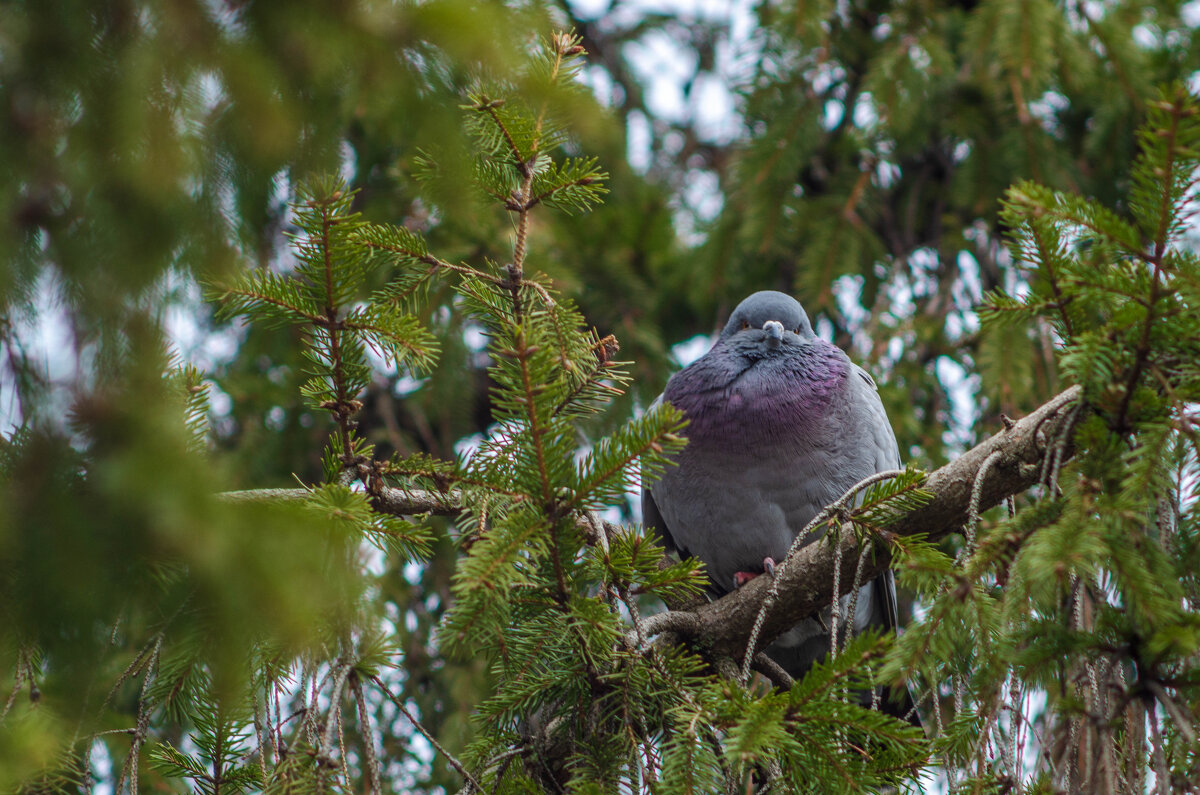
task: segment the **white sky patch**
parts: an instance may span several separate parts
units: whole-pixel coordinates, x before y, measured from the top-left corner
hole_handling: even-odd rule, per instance
[[[160,316],[163,329],[175,350],[185,362],[192,364],[205,373],[234,360],[246,335],[246,324],[237,322],[220,329],[214,329],[200,319],[207,319],[211,313],[200,286],[192,275],[172,268],[164,276],[160,285],[152,290],[152,294],[164,296]]]
[[[416,392],[428,382],[428,379],[418,378],[405,374],[396,380],[393,390],[394,397],[406,397]]]
[[[266,413],[264,420],[264,425],[269,429],[275,431],[282,431],[286,425],[286,412],[281,406],[272,406]]]
[[[975,440],[974,428],[977,418],[977,402],[975,398],[980,386],[978,375],[971,374],[959,363],[948,356],[943,355],[937,358],[935,368],[938,380],[945,388],[950,400],[950,409],[947,426],[942,435],[943,442],[952,450],[959,451],[966,450]]]
[[[811,75],[810,80],[813,91],[819,95],[824,93],[837,83],[843,83],[847,77],[844,69],[833,62],[825,62],[817,66]]]
[[[270,269],[279,273],[289,273],[295,270],[298,263],[292,246],[287,244],[282,234],[289,230],[294,231],[294,212],[290,203],[295,193],[295,186],[287,169],[281,169],[272,177],[272,188],[269,205],[279,212],[279,235],[271,249],[268,265]]]
[[[367,361],[375,373],[387,379],[396,378],[392,391],[394,396],[402,398],[415,393],[428,382],[428,378],[420,378],[406,372],[402,373],[399,367],[394,359],[390,361],[372,346],[368,345],[364,348]]]
[[[980,269],[977,259],[970,251],[960,250],[957,256],[956,263],[958,268],[959,278],[954,287],[960,294],[965,305],[974,305],[982,300],[983,294]]]
[[[227,93],[219,73],[207,69],[197,76],[196,89],[199,94],[201,102],[201,115],[207,117],[214,113],[227,98]]]
[[[636,173],[644,175],[650,168],[652,161],[651,153],[652,131],[650,123],[646,116],[639,111],[634,111],[629,114],[627,122],[627,159],[631,167]]]
[[[898,181],[901,175],[901,168],[896,164],[886,160],[881,160],[876,164],[875,180],[878,186],[885,189],[889,188]],[[882,145],[876,149],[883,150]]]
[[[456,441],[453,447],[455,454],[461,458],[468,458],[476,452],[486,439],[482,433],[476,433]]]
[[[1193,0],[1185,4],[1179,10],[1180,16],[1185,25],[1191,28],[1200,27],[1200,0]]]
[[[1069,108],[1071,102],[1062,94],[1055,91],[1048,91],[1028,104],[1029,113],[1036,119],[1047,133],[1056,134],[1061,130],[1057,115]]]
[[[214,417],[227,417],[232,411],[233,405],[233,401],[231,396],[223,390],[214,382],[205,380],[208,387],[208,400],[210,411]]]
[[[228,36],[232,39],[242,39],[245,35],[246,27],[241,9],[234,4],[217,0],[204,0],[202,4],[211,18],[222,30]]]
[[[1146,49],[1150,49],[1157,48],[1160,43],[1160,38],[1159,31],[1154,27],[1143,23],[1134,26],[1131,30],[1131,36],[1135,43]]]
[[[69,407],[71,387],[80,374],[80,366],[66,299],[56,269],[44,266],[35,284],[30,309],[17,308],[10,315],[12,337],[18,342],[38,375],[52,387],[41,397],[42,416],[64,417]],[[29,418],[21,415],[15,387],[6,368],[0,371],[0,434],[7,436]],[[1,352],[5,343],[0,343]]]
[[[616,524],[623,524],[626,520],[626,515],[619,506],[609,505],[597,513],[599,520]],[[625,492],[627,508],[636,523],[641,523],[640,491]]]
[[[93,739],[88,755],[88,762],[95,785],[92,791],[95,795],[112,795],[114,787],[108,782],[112,781],[113,767],[111,756],[105,743],[100,738]]]
[[[479,353],[486,350],[489,341],[482,325],[477,323],[469,322],[464,325],[463,332],[463,340],[468,349],[474,352]]]
[[[963,314],[952,314],[946,317],[945,328],[948,337],[953,341],[958,341],[964,336],[966,323],[963,323]]]
[[[894,327],[896,318],[903,318],[914,314],[916,306],[913,297],[913,290],[908,277],[903,274],[897,274],[891,283],[887,283],[883,285],[888,297],[889,317],[884,319],[884,323],[889,326]]]
[[[914,42],[908,48],[906,53],[914,68],[919,71],[928,71],[932,65],[932,59],[926,50]]]
[[[825,101],[821,122],[821,126],[826,130],[831,130],[837,127],[841,122],[844,116],[845,106],[841,100],[833,99]]]
[[[685,177],[682,198],[683,207],[689,209],[691,213],[681,213],[677,215],[676,222],[677,230],[684,241],[692,245],[698,245],[703,242],[704,235],[700,232],[693,218],[702,224],[714,220],[723,208],[724,197],[720,189],[719,180],[715,173],[705,170],[691,170]]]
[[[423,568],[420,563],[410,561],[404,565],[402,572],[405,581],[412,585],[419,584]]]
[[[643,521],[641,501],[642,472],[640,458],[632,464],[633,482],[638,485],[626,492],[625,497],[628,514],[631,521],[640,526]],[[609,521],[617,523],[625,522],[625,517],[621,515],[621,511],[615,507],[609,507],[602,512],[601,517],[604,521]]]
[[[611,29],[628,30],[643,22],[649,14],[678,18],[682,24],[698,20],[724,27],[723,35],[714,43],[712,72],[698,73],[698,57],[689,41],[679,39],[667,29],[653,29],[624,45],[623,52],[644,90],[647,109],[657,118],[673,123],[690,125],[701,139],[725,145],[746,135],[737,90],[751,78],[760,50],[753,2],[747,0],[639,0],[615,5],[607,0],[574,0],[571,4],[574,14]],[[636,111],[627,117],[627,159],[636,172],[645,173],[651,165],[651,143],[653,139],[650,120]],[[593,68],[584,71],[583,79],[600,102],[610,106],[619,100],[619,88],[600,70]]]
[[[980,326],[978,316],[973,308],[982,300],[982,287],[978,261],[969,251],[961,250],[957,256],[958,276],[951,288],[951,292],[954,304],[958,311],[951,313],[946,319],[946,330],[950,340],[957,341],[966,335],[976,332]]]
[[[1103,0],[1084,0],[1080,4],[1087,17],[1093,20],[1103,19],[1106,15],[1108,4]]]
[[[692,91],[696,132],[702,139],[725,143],[731,142],[739,137],[743,130],[733,96],[727,83],[723,78],[708,74],[700,74],[696,79]]]
[[[573,0],[570,4],[573,11],[577,17],[588,20],[595,19],[607,13],[611,7],[612,3],[611,0]]]
[[[852,121],[857,128],[865,130],[870,128],[879,120],[879,115],[875,107],[873,98],[869,92],[861,92],[856,100],[853,111]]]
[[[1013,285],[1005,291],[1017,299],[1026,299],[1032,293],[1032,289],[1028,282],[1023,279],[1019,280],[1013,279]]]
[[[924,247],[915,250],[908,256],[908,262],[913,281],[912,288],[915,297],[924,297],[932,294],[937,290],[938,281],[935,275],[940,257],[935,249]]]
[[[164,277],[165,293],[169,296],[160,316],[160,322],[173,350],[183,362],[194,366],[203,373],[209,373],[233,361],[246,335],[248,326],[244,321],[238,320],[220,328],[213,328],[206,320],[212,314],[203,297],[201,289],[192,275],[173,270]],[[206,379],[208,403],[214,431],[219,434],[232,431],[232,427],[224,427],[233,409],[233,400],[214,380]],[[266,420],[269,427],[283,426],[283,409],[276,407],[269,412]]]
[[[597,65],[589,65],[583,69],[580,75],[580,81],[591,88],[598,101],[607,106],[618,105],[621,99],[620,94],[621,90],[612,79],[610,74],[604,67]]]
[[[645,98],[647,109],[657,117],[674,122],[681,123],[687,120],[684,84],[695,72],[696,55],[684,45],[675,41],[664,31],[659,30],[650,32],[639,40],[632,41],[624,45],[624,52],[646,88]]]
[[[40,365],[43,375],[52,382],[60,383],[75,376],[76,366],[73,338],[67,313],[67,300],[64,295],[56,271],[46,267],[37,280],[32,313],[18,315],[17,327],[24,325],[30,337],[28,341],[36,363]]]
[[[849,326],[853,328],[865,323],[868,318],[868,313],[861,303],[861,293],[866,279],[861,274],[848,274],[839,277],[835,280],[832,289],[840,311]]]
[[[405,770],[415,776],[426,772],[431,768],[434,757],[434,750],[429,742],[423,735],[413,732],[409,743],[415,759],[409,758],[404,761]],[[405,705],[410,711],[415,712],[415,704]],[[413,783],[415,784],[415,777]]]
[[[834,327],[832,322],[822,314],[812,323],[814,331],[818,337],[826,341],[832,342],[834,335]]]
[[[697,335],[671,347],[671,358],[678,363],[680,368],[687,366],[701,357],[713,346],[714,339],[707,335]]]
[[[1178,476],[1179,503],[1182,511],[1191,511],[1200,497],[1200,460],[1197,460],[1197,450],[1193,447],[1188,449]],[[1181,411],[1194,416],[1200,414],[1200,403],[1186,403],[1181,407]]]
[[[353,184],[353,182],[358,170],[356,151],[348,140],[342,140],[340,144],[340,156],[339,173],[342,179],[348,184]]]
[[[387,572],[388,566],[387,554],[371,543],[363,542],[359,548],[359,559],[363,569],[373,577],[381,577]]]

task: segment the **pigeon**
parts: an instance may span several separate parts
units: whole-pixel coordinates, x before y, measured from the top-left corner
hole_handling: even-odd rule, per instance
[[[897,442],[872,378],[838,347],[816,336],[801,304],[786,293],[761,290],[739,303],[710,351],[671,377],[660,398],[681,410],[689,422],[683,433],[689,441],[660,479],[642,493],[643,520],[671,552],[705,562],[711,596],[722,596],[782,562],[797,535],[820,511],[870,474],[901,468]],[[766,653],[795,679],[829,653],[830,609],[803,621],[771,644]],[[898,627],[895,585],[891,571],[886,571],[860,588],[854,616],[843,619],[855,635],[871,627],[889,631]],[[910,701],[903,704],[883,704],[886,711],[902,716]],[[849,594],[841,600],[845,617],[850,601]],[[811,543],[821,532],[813,532],[803,543]]]

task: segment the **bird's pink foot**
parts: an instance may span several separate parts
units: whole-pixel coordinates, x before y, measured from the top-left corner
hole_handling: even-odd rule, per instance
[[[734,580],[735,588],[741,588],[747,583],[759,576],[759,573],[747,571],[739,571],[734,573]]]
[[[734,577],[735,588],[740,588],[763,573],[773,576],[776,563],[770,556],[763,558],[763,572],[741,571],[735,572]]]

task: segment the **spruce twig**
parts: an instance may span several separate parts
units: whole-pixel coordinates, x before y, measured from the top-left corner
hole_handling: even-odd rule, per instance
[[[382,694],[395,705],[410,723],[466,782],[472,792],[483,792],[482,788],[478,782],[458,759],[448,752],[428,730],[412,714],[403,703],[378,676],[372,674],[368,678],[376,684]]]

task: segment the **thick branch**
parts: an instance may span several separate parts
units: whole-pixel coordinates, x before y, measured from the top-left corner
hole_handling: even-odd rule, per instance
[[[1013,425],[930,474],[921,488],[932,496],[925,505],[899,517],[887,530],[897,535],[926,534],[931,542],[961,530],[966,520],[977,473],[994,452],[1000,456],[989,466],[981,490],[978,510],[989,508],[1039,482],[1044,459],[1059,440],[1067,440],[1063,457],[1071,455],[1069,425],[1078,415],[1074,407],[1081,393],[1080,387],[1072,387]],[[781,597],[768,613],[759,638],[760,649],[802,619],[831,603],[835,555],[832,544],[815,543],[800,549],[777,574]],[[770,586],[769,577],[759,577],[737,591],[692,611],[696,623],[652,616],[646,620],[646,632],[654,632],[660,620],[674,632],[684,635],[690,625],[713,651],[742,659],[750,629]],[[840,582],[844,594],[852,588],[859,555],[854,533],[843,533]],[[891,556],[882,547],[876,555],[867,557],[862,577],[866,582],[888,568]]]
[[[450,516],[458,514],[461,509],[460,493],[453,490],[445,494],[434,491],[408,490],[391,487],[382,487],[375,499],[375,507],[382,512],[398,516],[424,514]],[[294,501],[305,500],[310,496],[309,490],[304,488],[279,488],[224,492],[219,495],[220,499],[229,502]]]
[[[961,531],[968,518],[971,496],[979,471],[994,453],[999,455],[988,466],[980,488],[979,510],[987,509],[1039,482],[1046,458],[1062,439],[1068,444],[1061,454],[1064,459],[1073,452],[1070,446],[1070,425],[1076,419],[1080,387],[1072,387],[1019,421],[930,474],[921,488],[932,496],[926,504],[897,518],[887,531],[897,535],[926,534],[931,542]],[[770,586],[769,577],[759,577],[732,594],[690,610],[669,611],[645,618],[643,629],[648,636],[668,632],[676,636],[702,637],[715,652],[741,660],[751,627]],[[801,549],[777,573],[781,597],[768,613],[759,636],[760,649],[797,622],[831,603],[835,553],[831,544],[815,543]],[[376,509],[395,515],[429,514],[454,515],[462,508],[458,492],[442,493],[382,487],[375,499]],[[225,493],[221,498],[232,501],[305,499],[306,489],[268,489]],[[853,533],[845,533],[842,540],[840,584],[844,593],[851,589],[858,560],[857,545]],[[582,515],[578,524],[595,544],[603,546],[620,528]],[[884,548],[866,560],[861,578],[870,579],[890,566],[890,557]]]
[[[455,516],[462,510],[461,493],[454,488],[445,493],[434,491],[385,487],[379,488],[373,499],[375,510],[395,516],[411,516],[424,514],[440,516]],[[300,501],[309,498],[310,490],[303,488],[271,488],[224,492],[218,495],[219,499],[228,502],[275,502]],[[580,514],[577,523],[580,529],[597,546],[606,547],[609,540],[622,531],[619,525],[606,521],[602,522],[590,515]]]

